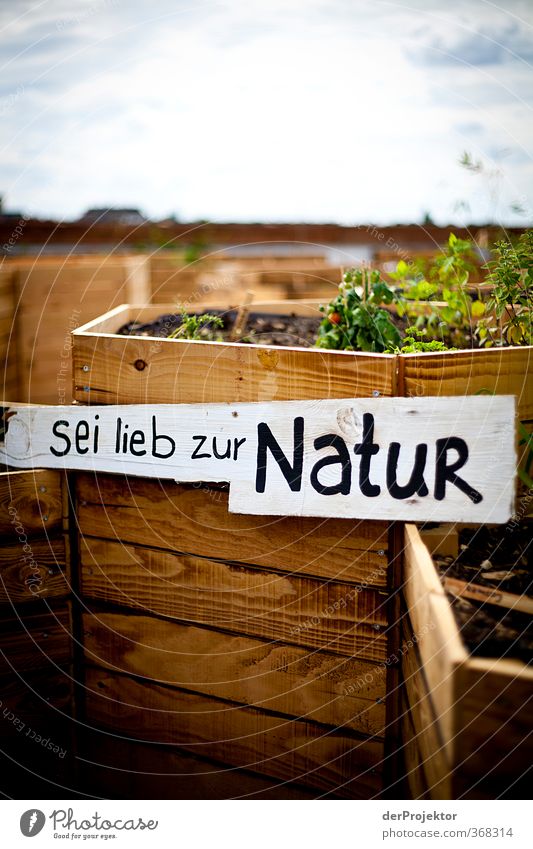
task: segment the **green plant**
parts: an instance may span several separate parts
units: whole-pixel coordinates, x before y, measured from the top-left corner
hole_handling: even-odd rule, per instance
[[[391,314],[382,306],[390,304],[397,299],[377,270],[353,269],[344,273],[338,294],[327,307],[320,308],[326,314],[320,326],[316,346],[321,348],[347,350],[358,350],[370,352],[383,352],[401,341],[400,333],[394,323]]]
[[[533,230],[529,229],[522,234],[515,246],[508,240],[499,241],[496,246],[496,258],[486,264],[489,271],[487,281],[494,286],[487,307],[499,323],[499,327],[493,323],[490,317],[482,323],[479,333],[481,343],[488,346],[492,344],[503,345],[533,345]]]
[[[471,241],[458,239],[456,235],[451,232],[445,249],[441,255],[425,264],[409,265],[403,262],[398,263],[397,270],[390,276],[400,284],[402,294],[405,300],[399,304],[398,313],[408,315],[417,330],[425,330],[429,339],[441,338],[446,344],[464,347],[470,343],[472,317],[481,317],[485,311],[485,304],[480,300],[474,300],[468,292],[469,275],[475,270],[474,257]],[[426,313],[421,314],[408,303],[415,300],[429,301],[430,306]]]
[[[519,447],[526,446],[522,449],[521,466],[518,470],[518,474],[521,481],[529,490],[533,490],[533,433],[530,433],[523,422],[518,422],[519,442]]]
[[[425,336],[428,332],[424,329],[419,329],[414,326],[406,328],[406,334],[400,347],[394,347],[392,350],[393,353],[409,353],[430,352],[456,350],[453,348],[449,348],[446,344],[439,340],[424,341],[421,337]]]
[[[218,327],[223,327],[223,322],[221,318],[212,314],[207,313],[200,315],[190,315],[184,308],[180,308],[181,324],[173,331],[168,336],[169,339],[179,339],[196,340],[201,338],[205,340],[213,340],[215,334],[211,328]]]

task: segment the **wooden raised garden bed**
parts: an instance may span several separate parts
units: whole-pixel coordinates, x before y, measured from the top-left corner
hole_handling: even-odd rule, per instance
[[[429,551],[415,525],[405,525],[405,536],[403,596],[405,610],[402,620],[402,667],[405,685],[402,697],[401,716],[407,781],[413,798],[443,799],[480,798],[494,799],[502,795],[521,799],[528,788],[528,777],[533,755],[531,705],[533,694],[533,670],[520,660],[472,656],[466,646]]]
[[[365,798],[376,796],[394,776],[389,754],[398,752],[398,667],[382,663],[399,647],[398,573],[392,562],[402,548],[395,531],[384,522],[253,517],[228,514],[225,487],[194,486],[100,474],[77,474],[76,488],[85,683],[82,718],[92,728],[87,782],[97,781],[103,793],[146,796],[150,791],[148,778],[136,771],[142,762],[180,773],[185,767],[204,781],[206,769],[227,778],[213,793],[297,796],[302,793]],[[184,341],[116,333],[128,321],[150,322],[173,308],[123,306],[73,332],[74,398],[81,403],[105,404],[263,401],[406,395],[466,395],[481,391],[517,395],[520,419],[533,419],[529,348],[404,355],[371,354],[224,342]],[[255,312],[317,316],[318,302],[254,304]],[[116,761],[128,772],[127,787],[111,768]]]
[[[335,797],[366,798],[380,795],[387,777],[385,729],[394,707],[385,703],[395,672],[375,674],[376,663],[384,661],[398,639],[392,595],[391,530],[386,522],[290,517],[256,517],[228,513],[226,487],[191,485],[101,474],[77,474],[76,491],[85,678],[82,720],[95,729],[90,736],[91,760],[102,765],[86,774],[108,793],[145,796],[151,792],[149,780],[141,774],[127,776],[127,790],[112,767],[115,758],[123,764],[161,764],[170,771],[195,773],[204,783],[206,769],[227,780],[212,793],[228,796],[277,794],[283,798],[329,794]],[[395,391],[395,357],[228,343],[188,342],[118,335],[114,332],[129,319],[156,319],[166,308],[121,307],[73,335],[75,398],[83,403],[140,403],[319,399],[331,397],[393,395]],[[316,304],[297,305],[304,314],[317,315]],[[275,308],[289,313],[294,306],[286,303]]]

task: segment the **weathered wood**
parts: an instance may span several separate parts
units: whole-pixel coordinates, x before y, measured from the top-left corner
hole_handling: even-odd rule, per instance
[[[35,745],[35,754],[39,753],[40,742],[31,731],[43,736],[47,733],[54,736],[51,742],[64,744],[70,741],[72,730],[71,722],[73,682],[71,667],[59,668],[54,670],[38,671],[29,674],[24,672],[20,675],[8,674],[0,676],[0,691],[2,695],[2,712],[0,716],[0,740],[17,744],[25,737]]]
[[[97,609],[83,615],[83,637],[86,662],[196,692],[296,717],[349,728],[367,735],[383,735],[385,725],[385,678],[371,675],[374,665],[353,659],[343,659],[331,653],[304,649],[172,622],[150,616],[123,614]]]
[[[234,343],[205,342],[118,336],[102,330],[96,321],[73,332],[73,349],[75,392],[76,399],[84,403],[192,403],[276,400],[297,400],[352,397],[389,396],[394,394],[395,359],[393,355],[371,355],[360,353],[311,349],[272,347]],[[131,318],[146,320],[165,312],[165,308],[143,310],[137,307],[124,308],[121,316],[116,312],[116,329]],[[109,328],[109,318],[103,315],[104,327]]]
[[[94,668],[87,668],[85,680],[85,704],[86,720],[112,732],[138,740],[170,745],[234,766],[338,793],[351,798],[367,798],[380,793],[381,787],[380,779],[383,744],[377,740],[356,738],[303,721],[282,719],[251,708],[202,697],[159,685],[142,683],[127,676],[114,675]]]
[[[530,784],[529,774],[533,757],[533,729],[531,715],[533,700],[533,671],[520,662],[502,659],[469,658],[467,663],[457,669],[454,688],[455,704],[454,712],[455,718],[455,765],[453,791],[455,798],[494,798],[502,794],[511,798],[524,798]]]
[[[507,522],[512,515],[516,470],[514,400],[513,396],[464,398],[459,411],[455,399],[351,399],[234,404],[120,405],[92,407],[90,414],[85,407],[11,405],[4,414],[7,424],[4,446],[0,443],[0,459],[12,466],[94,470],[172,479],[182,482],[228,482],[230,486],[229,511],[243,514],[315,516],[345,518],[403,519]],[[497,471],[498,487],[493,483]]]
[[[60,472],[53,470],[17,471],[0,473],[0,535],[7,538],[6,542],[25,542],[18,537],[46,534],[51,534],[61,530],[62,508],[62,477]]]
[[[386,586],[387,570],[388,527],[386,523],[369,521],[360,522],[338,519],[323,520],[293,517],[274,519],[229,514],[227,508],[228,495],[223,490],[180,485],[152,480],[105,475],[78,474],[76,478],[79,529],[82,534],[121,540],[128,543],[256,565],[293,573],[313,575],[382,588]]]
[[[466,660],[468,655],[462,641],[454,618],[428,550],[422,541],[415,526],[405,525],[404,582],[403,590],[414,634],[416,638],[425,673],[442,729],[445,744],[451,747],[453,736],[453,676],[458,665]]]
[[[436,712],[425,674],[424,669],[414,636],[407,625],[404,631],[404,640],[402,644],[402,668],[407,706],[415,732],[414,740],[420,752],[421,762],[429,797],[433,799],[450,799],[451,766],[445,746],[439,717]]]
[[[447,524],[443,523],[433,528],[424,528],[420,529],[420,535],[424,543],[428,548],[431,555],[440,554],[438,555],[457,557],[459,550],[459,541],[457,524]]]
[[[89,734],[85,729],[81,736],[77,758],[78,767],[84,792],[99,798],[124,799],[214,800],[219,799],[279,799],[288,800],[313,799],[322,795],[321,791],[315,791],[285,780],[268,778],[252,772],[218,764],[191,754],[159,745],[135,743],[92,729]]]
[[[69,606],[64,604],[39,613],[25,611],[19,613],[19,618],[3,618],[0,622],[0,631],[2,650],[0,657],[0,675],[36,671],[41,670],[48,660],[57,665],[66,665],[71,661],[72,653],[71,621]]]
[[[3,398],[18,398],[19,381],[16,342],[16,326],[15,322],[16,302],[16,275],[13,268],[4,262],[0,266],[0,361],[2,365],[0,369],[0,390]]]
[[[386,622],[385,599],[378,591],[370,589],[359,591],[357,587],[333,582],[324,583],[313,578],[268,572],[192,556],[181,556],[166,552],[102,540],[84,538],[80,543],[82,593],[91,598],[141,609],[184,621],[208,625],[237,633],[302,645],[370,659],[384,659],[386,652]]]
[[[399,393],[410,397],[433,396],[458,396],[475,395],[481,392],[516,396],[518,417],[522,420],[533,419],[533,346],[532,347],[500,348],[482,350],[453,351],[419,354],[407,354],[399,356]]]
[[[401,756],[404,767],[404,780],[407,785],[407,793],[401,794],[402,786],[393,787],[394,795],[402,798],[406,797],[414,800],[431,798],[422,764],[422,758],[417,740],[417,735],[413,725],[409,707],[403,693],[399,710],[401,718],[402,744],[401,749]]]
[[[34,257],[28,262],[13,260],[16,283],[16,339],[18,363],[19,399],[36,403],[64,403],[69,401],[71,396],[70,330],[123,300],[149,300],[149,288],[148,266],[145,257],[110,255],[73,260],[64,257],[42,262]]]
[[[448,592],[456,596],[475,600],[483,603],[493,604],[507,609],[511,609],[529,614],[533,614],[533,599],[527,596],[507,592],[497,589],[445,576],[443,580],[444,589]]]
[[[434,712],[444,743],[439,769],[452,769],[449,792],[451,798],[519,798],[526,792],[528,771],[533,753],[532,729],[530,715],[533,692],[533,672],[520,661],[470,657],[463,644],[450,606],[433,563],[414,526],[406,526],[405,572],[405,595],[414,632],[421,621],[428,619],[434,623],[429,639],[418,640],[420,655],[419,665],[428,683],[429,700],[434,706]],[[412,658],[403,661],[405,669]],[[428,751],[435,753],[435,742]],[[418,714],[413,710],[414,720]]]
[[[66,561],[65,542],[62,536],[46,539],[32,539],[30,543],[11,545],[3,545],[0,549],[0,604],[25,602],[41,598],[51,599],[65,597],[70,593],[69,565]]]

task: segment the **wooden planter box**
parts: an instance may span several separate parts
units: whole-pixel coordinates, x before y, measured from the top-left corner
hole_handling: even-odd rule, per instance
[[[77,475],[77,509],[81,536],[79,555],[86,671],[85,721],[104,732],[125,734],[131,742],[118,744],[96,734],[90,745],[102,764],[87,778],[120,795],[116,773],[109,771],[114,759],[134,771],[142,760],[179,772],[187,765],[198,787],[205,784],[205,757],[217,764],[214,775],[227,777],[211,791],[215,794],[280,794],[283,799],[303,792],[369,798],[395,777],[388,753],[399,751],[397,668],[383,663],[399,648],[399,602],[393,591],[401,582],[391,563],[403,545],[385,523],[285,518],[272,520],[228,514],[226,490],[104,475]],[[116,330],[129,320],[148,321],[174,308],[122,306],[73,332],[73,395],[78,402],[94,404],[224,402],[412,395],[466,395],[481,391],[517,395],[520,419],[533,419],[533,390],[528,366],[533,349],[506,349],[399,356],[227,343],[193,342],[117,335]],[[317,315],[319,301],[254,304],[254,311]],[[123,793],[146,795],[147,783],[136,773]],[[342,597],[351,604],[339,614]],[[179,781],[167,793],[181,793]],[[276,791],[280,779],[290,783]]]
[[[150,296],[148,266],[145,256],[121,256],[112,254],[108,256],[97,256],[40,258],[14,258],[5,262],[0,273],[0,345],[6,361],[3,397],[12,400],[37,403],[69,403],[71,399],[71,364],[70,360],[71,330],[126,299],[148,301]]]
[[[527,798],[528,776],[533,757],[531,702],[533,695],[533,671],[518,660],[474,657],[467,651],[430,554],[415,525],[406,525],[405,534],[403,595],[405,610],[402,620],[403,640],[401,662],[404,682],[401,717],[407,781],[413,798],[442,799],[475,798],[494,799],[503,795],[509,798]]]
[[[385,727],[393,706],[385,704],[387,691],[393,690],[382,663],[398,639],[393,608],[390,551],[392,535],[386,522],[244,516],[228,513],[226,489],[107,475],[77,474],[76,487],[85,679],[83,721],[107,734],[92,733],[89,747],[106,765],[116,757],[121,763],[138,764],[142,756],[180,772],[184,757],[192,758],[195,788],[205,781],[206,762],[213,773],[227,779],[211,791],[226,796],[250,794],[291,798],[329,794],[335,797],[368,798],[381,794],[386,774]],[[130,318],[158,316],[166,309],[123,307],[75,332],[73,339],[75,390],[77,401],[95,403],[239,401],[389,395],[395,393],[395,358],[225,343],[177,342],[166,339],[119,337],[113,331]],[[114,793],[125,792],[143,797],[151,791],[141,774],[122,787],[116,772],[102,768],[87,778]],[[106,735],[117,732],[130,739],[127,750]],[[316,315],[316,304],[303,304],[298,310]],[[285,303],[275,309],[291,311],[295,306]]]
[[[26,798],[28,794],[45,799],[57,798],[58,787],[72,788],[74,783],[73,711],[71,589],[69,543],[66,528],[67,497],[64,478],[59,472],[48,470],[0,472],[0,624],[2,651],[0,662],[0,748],[2,752],[3,774],[10,777],[3,790],[15,798]]]

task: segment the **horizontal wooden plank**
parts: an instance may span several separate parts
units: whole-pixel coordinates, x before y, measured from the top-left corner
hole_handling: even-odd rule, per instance
[[[0,676],[0,691],[2,695],[2,711],[0,715],[0,740],[7,742],[18,742],[25,737],[39,746],[34,736],[53,735],[53,742],[65,744],[70,740],[72,732],[73,688],[72,670],[69,666],[53,668],[19,675],[7,674]]]
[[[181,556],[162,551],[103,540],[85,538],[80,541],[81,591],[87,597],[135,608],[184,621],[207,625],[246,635],[275,640],[356,656],[360,659],[383,660],[386,654],[386,598],[374,589],[363,590],[335,582],[324,583],[313,578],[275,573],[188,555]]]
[[[512,516],[516,473],[514,396],[463,398],[459,417],[455,399],[352,399],[223,404],[99,405],[88,410],[86,406],[11,405],[4,414],[9,423],[3,443],[0,439],[0,460],[18,468],[65,468],[169,479],[185,483],[230,483],[229,511],[238,514],[330,517],[339,519],[436,520],[507,522]],[[452,452],[453,469],[467,465],[461,478],[450,477],[448,450]],[[499,486],[495,488],[491,465],[497,452]],[[418,443],[422,432],[427,442]]]
[[[516,396],[518,413],[521,420],[533,419],[533,347],[500,348],[471,351],[443,352],[402,355],[399,359],[399,391],[408,396],[455,396],[474,395],[482,392]]]
[[[0,473],[0,535],[10,542],[15,541],[24,543],[24,535],[51,534],[61,530],[62,522],[62,473],[54,470],[17,471]]]
[[[249,707],[237,706],[154,684],[142,683],[127,676],[114,675],[95,668],[87,668],[85,679],[85,703],[86,721],[127,738],[175,746],[229,765],[335,792],[351,798],[370,798],[380,793],[383,744],[376,740],[355,738],[339,732],[327,731],[322,727],[309,722],[273,717]]]
[[[71,662],[72,654],[71,618],[69,604],[61,604],[37,613],[32,609],[19,610],[18,617],[4,618],[0,620],[1,653],[0,658],[0,675],[10,674],[14,671],[18,673],[40,671],[49,661],[56,665],[65,665]]]
[[[227,507],[228,493],[219,489],[206,487],[182,486],[167,482],[112,475],[82,473],[76,476],[79,531],[84,534],[213,558],[257,565],[262,567],[384,588],[387,583],[388,525],[384,522],[296,517],[273,518],[230,514]]]
[[[74,768],[74,750],[73,735],[75,727],[72,718],[72,673],[69,667],[57,667],[47,662],[36,672],[29,674],[0,676],[0,690],[2,702],[0,714],[0,756],[1,792],[9,798],[22,799],[28,798],[54,799],[61,790],[76,795],[76,778]]]
[[[387,396],[394,394],[395,378],[395,355],[370,355],[361,353],[223,343],[213,343],[117,336],[109,332],[113,324],[104,316],[103,321],[81,328],[73,334],[74,377],[76,388],[76,399],[86,403],[152,403],[227,402],[273,400],[297,400],[352,397]],[[153,307],[145,310],[133,307],[117,315],[116,330],[133,316],[140,320],[155,318]],[[146,364],[140,371],[135,365],[140,359]]]
[[[329,652],[308,651],[297,647],[264,642],[245,636],[235,636],[213,630],[175,623],[149,616],[124,614],[97,609],[83,614],[83,639],[86,662],[204,694],[300,718],[309,719],[338,727],[343,726],[367,735],[383,735],[385,726],[385,677],[374,675],[374,664],[339,657]]]
[[[65,597],[70,593],[70,579],[69,568],[66,562],[65,542],[62,536],[45,539],[35,539],[26,544],[4,545],[0,548],[0,604],[25,602],[44,598],[49,599]]]
[[[86,793],[99,798],[126,799],[214,800],[219,799],[274,799],[291,800],[312,799],[320,796],[321,792],[279,779],[274,779],[244,770],[218,764],[185,752],[157,745],[137,743],[119,739],[96,729],[82,732],[78,748],[77,761],[81,785]]]
[[[527,798],[533,754],[533,671],[520,662],[479,658],[471,658],[457,669],[455,679],[455,767],[453,791],[455,798],[495,798],[501,796],[509,798]]]

